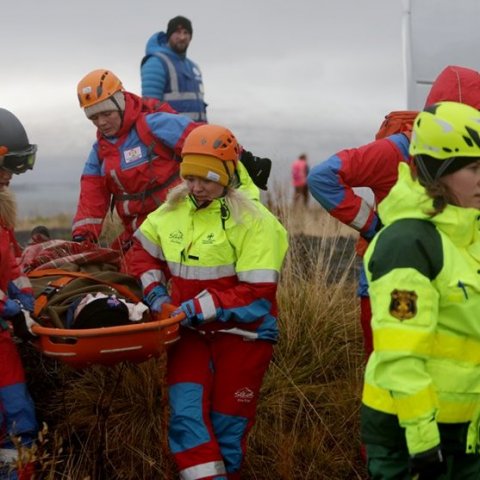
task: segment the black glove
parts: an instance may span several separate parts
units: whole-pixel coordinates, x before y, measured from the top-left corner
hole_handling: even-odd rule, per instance
[[[12,323],[14,334],[16,337],[26,342],[32,340],[36,338],[31,329],[36,323],[31,317],[28,311],[24,310],[20,310],[22,311],[16,315],[9,318]]]
[[[410,456],[409,469],[411,475],[414,480],[435,480],[441,475],[447,472],[447,465],[439,446],[432,449],[412,456]]]
[[[240,160],[245,167],[255,185],[259,188],[263,190],[267,190],[267,184],[270,174],[272,161],[268,158],[262,158],[255,156],[249,151],[243,150],[241,154]]]

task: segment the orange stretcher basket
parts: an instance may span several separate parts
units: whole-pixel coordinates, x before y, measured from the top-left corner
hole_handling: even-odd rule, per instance
[[[170,305],[164,305],[161,313],[151,321],[136,324],[90,329],[64,329],[45,327],[37,324],[32,327],[33,333],[39,337],[33,343],[44,355],[57,359],[75,368],[80,369],[96,364],[110,366],[123,361],[128,361],[138,363],[161,355],[165,350],[170,345],[179,339],[179,323],[184,317],[183,313],[172,317],[168,317],[177,307]]]

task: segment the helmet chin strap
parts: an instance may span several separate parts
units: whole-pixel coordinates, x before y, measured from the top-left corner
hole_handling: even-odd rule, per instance
[[[452,157],[448,159],[443,161],[439,160],[441,164],[439,168],[436,172],[434,178],[430,173],[426,167],[422,155],[417,155],[415,158],[415,162],[418,168],[421,173],[422,178],[428,183],[432,183],[439,179],[453,162],[457,157]]]

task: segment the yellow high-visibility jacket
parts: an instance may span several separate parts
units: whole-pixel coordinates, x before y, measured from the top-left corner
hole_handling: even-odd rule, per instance
[[[457,428],[458,437],[464,434],[462,449],[468,453],[478,453],[478,434],[480,405],[480,210],[449,206],[441,213],[432,217],[433,202],[419,183],[412,179],[408,165],[399,166],[399,181],[379,207],[380,217],[385,225],[368,249],[364,261],[372,304],[374,349],[366,368],[363,396],[362,419],[362,436],[365,443],[377,443],[388,437],[390,426],[396,424],[403,428],[406,442],[410,454],[423,452],[439,445],[441,432]]]

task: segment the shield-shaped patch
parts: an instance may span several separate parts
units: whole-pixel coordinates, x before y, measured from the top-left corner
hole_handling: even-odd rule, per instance
[[[391,292],[391,301],[389,309],[390,314],[394,317],[400,320],[405,320],[413,318],[417,312],[417,299],[418,297],[415,291],[411,291],[399,290],[396,289]]]

